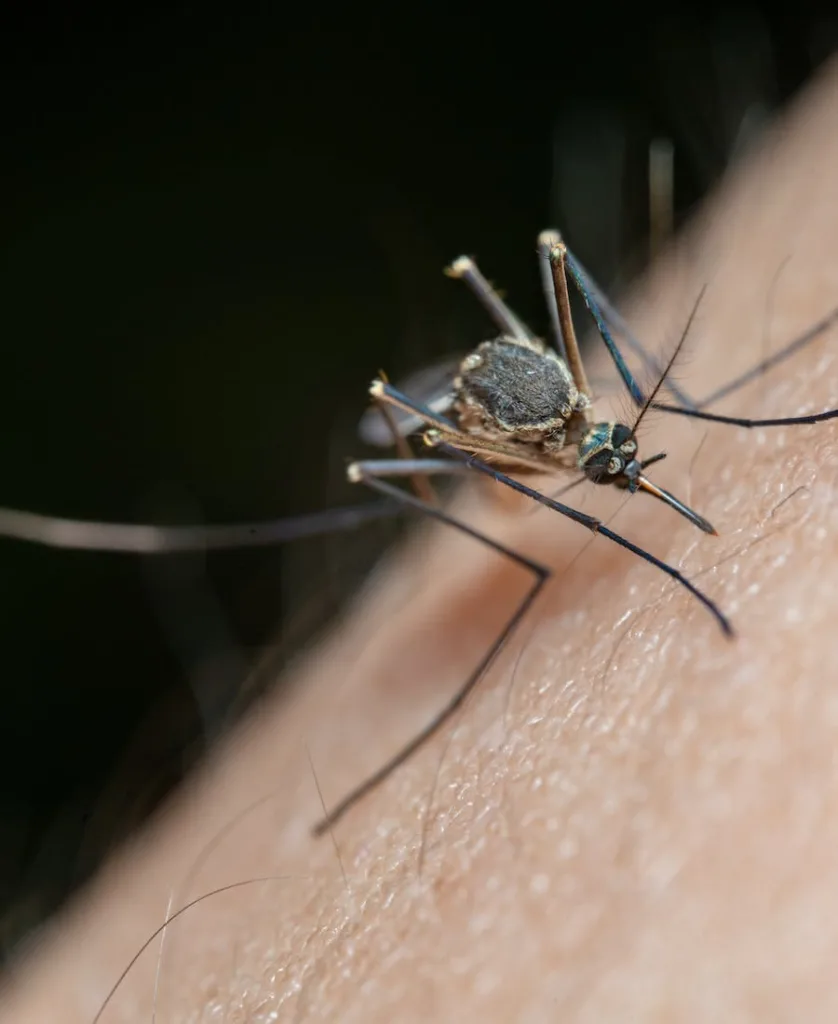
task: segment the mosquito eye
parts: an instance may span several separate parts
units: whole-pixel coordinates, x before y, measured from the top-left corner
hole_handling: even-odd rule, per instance
[[[600,484],[613,483],[615,470],[612,470],[612,463],[618,461],[622,466],[622,462],[611,447],[603,447],[580,462],[580,467],[591,482]]]

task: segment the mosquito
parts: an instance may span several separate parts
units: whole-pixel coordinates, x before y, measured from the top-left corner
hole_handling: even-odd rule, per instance
[[[632,494],[641,491],[668,505],[704,533],[717,534],[711,522],[646,476],[647,468],[666,457],[662,452],[640,459],[637,438],[638,427],[650,409],[742,427],[812,424],[838,417],[838,408],[808,416],[756,419],[724,416],[706,412],[674,390],[682,405],[656,400],[684,344],[704,291],[700,292],[680,339],[650,394],[644,394],[613,338],[600,303],[584,271],[555,230],[539,235],[539,247],[553,289],[545,289],[553,330],[553,347],[536,338],[503,301],[470,257],[459,257],[445,272],[467,283],[495,321],[502,334],[481,344],[463,359],[449,391],[426,404],[415,401],[380,377],[369,386],[374,405],[399,410],[402,430],[420,429],[423,443],[443,458],[356,461],[347,468],[350,481],[363,483],[385,497],[403,502],[483,543],[533,574],[530,589],[477,666],[446,706],[389,761],[350,792],[314,827],[315,834],[323,834],[432,738],[458,711],[509,639],[550,578],[550,569],[499,543],[419,496],[401,490],[384,479],[475,471],[530,498],[640,557],[682,585],[710,612],[726,637],[733,637],[732,625],[716,603],[675,568],[616,532],[597,519],[536,490],[503,471],[551,473],[576,470],[580,481],[613,485]],[[568,278],[581,295],[623,383],[638,412],[632,424],[592,419],[593,399],[575,333],[570,305]],[[838,318],[838,308],[784,350],[710,396],[703,405],[732,392],[818,336]]]
[[[812,424],[838,417],[838,408],[813,415],[756,420],[708,413],[705,406],[732,393],[809,344],[838,320],[838,308],[779,351],[696,404],[668,376],[685,342],[703,292],[699,295],[680,339],[666,365],[661,368],[637,340],[555,230],[539,235],[540,264],[551,325],[552,345],[540,340],[507,306],[470,257],[459,257],[446,270],[447,275],[465,282],[487,310],[501,333],[483,342],[458,362],[453,375],[424,372],[421,383],[436,390],[425,402],[415,400],[380,376],[368,388],[377,420],[368,416],[361,422],[361,435],[374,444],[395,443],[399,457],[354,461],[347,467],[348,478],[382,495],[384,502],[274,522],[212,527],[168,527],[81,522],[0,508],[0,535],[57,546],[155,554],[189,550],[271,544],[356,527],[375,518],[412,508],[473,538],[527,570],[533,578],[529,590],[465,682],[435,717],[383,766],[351,791],[312,828],[315,835],[322,835],[383,782],[453,718],[520,624],[549,580],[550,570],[443,510],[428,483],[431,476],[478,473],[562,515],[643,559],[685,588],[712,615],[725,636],[733,636],[732,625],[716,603],[677,569],[608,527],[605,523],[525,484],[516,478],[531,472],[576,476],[566,489],[585,482],[646,494],[670,507],[704,533],[716,534],[711,522],[646,476],[649,467],[666,457],[662,452],[640,459],[636,431],[650,409],[740,427]],[[593,420],[593,394],[580,353],[570,309],[569,282],[580,293],[624,387],[638,411],[632,424]],[[613,328],[657,375],[657,384],[645,395],[611,334]],[[416,458],[406,437],[417,433],[432,455]],[[391,479],[410,479],[415,494],[394,484]],[[665,387],[676,403],[658,400]]]

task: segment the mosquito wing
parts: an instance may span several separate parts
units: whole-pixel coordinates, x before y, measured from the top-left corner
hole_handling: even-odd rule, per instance
[[[398,385],[398,389],[429,408],[436,413],[444,415],[452,406],[454,399],[453,382],[462,360],[463,356],[448,356],[410,375]],[[361,440],[370,445],[378,447],[392,447],[394,440],[388,422],[377,407],[370,407],[360,420],[358,431]],[[422,418],[392,407],[390,412],[400,436],[405,437],[424,426]]]

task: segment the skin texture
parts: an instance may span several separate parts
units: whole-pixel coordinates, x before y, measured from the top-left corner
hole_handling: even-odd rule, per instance
[[[173,908],[217,886],[257,876],[284,875],[206,900],[170,927],[163,952],[156,1020],[413,1021],[836,1020],[838,993],[832,979],[838,956],[838,694],[838,572],[838,424],[753,431],[692,423],[658,414],[641,431],[641,455],[669,451],[652,476],[710,518],[721,536],[708,538],[652,499],[578,489],[581,507],[680,567],[731,615],[738,637],[729,642],[699,603],[651,567],[542,508],[534,512],[516,498],[486,501],[489,484],[458,499],[469,520],[555,569],[554,580],[456,721],[341,823],[331,838],[313,841],[307,830],[321,813],[311,763],[328,804],[373,770],[446,702],[526,589],[527,573],[445,528],[430,527],[360,596],[351,618],[300,668],[291,699],[266,703],[147,833],[108,868],[15,972],[5,992],[0,1020],[89,1022],[130,956]],[[702,285],[708,284],[679,376],[689,392],[700,397],[796,335],[838,305],[838,68],[830,68],[784,119],[758,154],[735,173],[626,309],[633,327],[655,349],[674,345]],[[838,332],[833,328],[781,371],[750,386],[717,410],[756,416],[795,415],[838,406]],[[151,1021],[158,945],[153,943],[115,996],[103,1021]]]

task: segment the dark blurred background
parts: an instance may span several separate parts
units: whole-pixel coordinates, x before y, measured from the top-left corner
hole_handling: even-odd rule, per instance
[[[462,252],[474,253],[534,329],[546,328],[533,245],[538,229],[555,223],[600,283],[613,290],[644,266],[650,249],[649,150],[654,139],[673,147],[676,227],[834,47],[838,22],[811,17],[798,5],[780,17],[757,5],[654,16],[631,4],[617,16],[577,4],[565,23],[520,8],[435,12],[392,7],[387,15],[309,5],[216,16],[204,6],[173,3],[165,11],[105,16],[82,6],[59,15],[19,12],[0,25],[4,202],[0,240],[2,370],[0,504],[57,515],[104,520],[215,523],[293,515],[362,500],[343,480],[345,458],[365,452],[355,433],[369,379],[382,367],[394,378],[488,336],[488,323],[463,288],[443,278],[442,266]],[[8,957],[177,782],[260,685],[241,689],[250,669],[271,648],[267,678],[326,625],[392,532],[387,528],[271,549],[163,559],[57,551],[0,540],[1,715],[0,754],[0,958]]]

